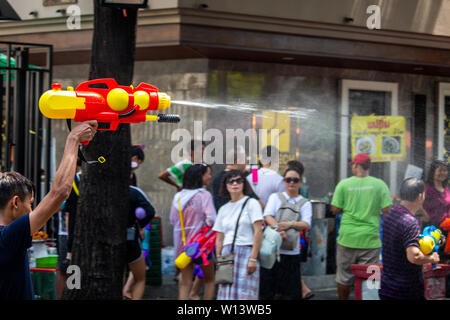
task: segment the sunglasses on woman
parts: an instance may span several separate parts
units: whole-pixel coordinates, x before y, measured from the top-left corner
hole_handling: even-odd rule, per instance
[[[288,183],[295,182],[293,183],[298,183],[300,182],[300,178],[293,178],[287,177],[289,178],[284,178],[284,181]]]
[[[231,178],[227,180],[227,184],[231,184],[230,185],[236,182],[238,184],[244,183],[242,182],[244,181],[243,178],[239,177],[241,178]]]

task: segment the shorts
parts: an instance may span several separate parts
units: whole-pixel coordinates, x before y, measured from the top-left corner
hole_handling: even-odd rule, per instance
[[[140,239],[136,240],[128,240],[126,246],[126,258],[127,264],[131,264],[138,261],[142,256],[142,250],[141,243]]]
[[[203,260],[201,256],[193,260],[192,261],[192,262],[198,265],[203,265]],[[207,260],[210,261],[212,260],[214,256],[213,255],[214,250],[210,252],[207,256]]]
[[[354,285],[354,280],[355,276],[351,271],[351,264],[375,264],[379,263],[379,256],[380,250],[379,248],[371,249],[357,249],[345,247],[337,244],[337,261],[336,282],[343,285],[350,286]]]
[[[67,266],[63,263],[66,259],[67,253],[67,248],[68,236],[66,235],[59,235],[58,238],[58,245],[57,249],[58,255],[58,269],[62,271],[62,272],[66,272],[66,270]]]

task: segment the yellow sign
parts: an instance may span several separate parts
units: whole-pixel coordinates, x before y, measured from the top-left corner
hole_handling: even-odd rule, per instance
[[[277,144],[273,141],[271,141],[272,133],[271,135],[271,130],[277,129],[279,131],[277,136],[272,137],[275,139],[278,139],[278,148],[280,153],[285,152],[290,152],[290,118],[289,113],[264,111],[262,114],[263,118],[262,121],[262,129],[267,130],[267,141],[261,141],[261,149],[268,145],[276,146]]]
[[[405,142],[406,124],[405,117],[399,116],[353,116],[351,122],[351,131],[352,157],[359,153],[366,153],[370,155],[373,162],[379,162],[402,161],[406,160],[406,146]]]

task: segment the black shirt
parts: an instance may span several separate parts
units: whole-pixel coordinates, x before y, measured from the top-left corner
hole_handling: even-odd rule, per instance
[[[29,213],[18,218],[7,226],[0,226],[0,300],[33,300],[33,291],[28,259],[27,249],[31,247],[32,239],[30,231]]]

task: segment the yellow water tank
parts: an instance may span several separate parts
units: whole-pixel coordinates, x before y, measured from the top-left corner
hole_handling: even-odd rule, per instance
[[[85,109],[85,99],[76,96],[76,93],[72,90],[64,91],[66,90],[61,90],[61,86],[53,86],[53,89],[47,91],[40,97],[39,102],[39,108],[42,114],[48,118],[55,119],[73,119],[75,115],[77,109]]]
[[[423,254],[428,255],[430,254],[435,246],[435,242],[433,238],[429,236],[424,236],[423,238],[419,239],[419,242],[420,248],[423,253]]]

